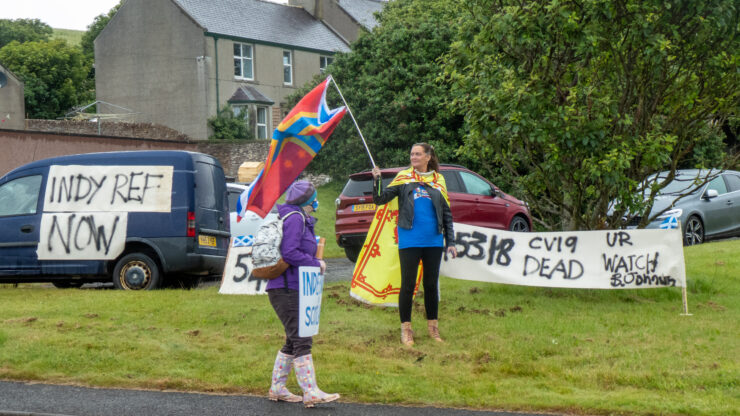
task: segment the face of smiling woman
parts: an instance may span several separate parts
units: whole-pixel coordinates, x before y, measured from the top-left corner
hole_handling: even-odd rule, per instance
[[[428,169],[428,163],[431,159],[431,155],[427,154],[422,146],[413,146],[410,153],[410,161],[413,168],[421,172],[426,172]]]

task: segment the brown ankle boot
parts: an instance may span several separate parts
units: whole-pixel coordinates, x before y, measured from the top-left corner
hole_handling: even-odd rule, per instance
[[[403,322],[401,325],[401,340],[404,345],[409,346],[414,346],[413,333],[411,326],[411,322]]]
[[[438,320],[428,320],[428,329],[430,337],[434,339],[435,341],[439,342],[443,342],[443,341],[440,336],[438,326]]]

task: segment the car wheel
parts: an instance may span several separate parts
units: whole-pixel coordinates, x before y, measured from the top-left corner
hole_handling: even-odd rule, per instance
[[[520,232],[529,232],[530,230],[529,224],[526,219],[520,216],[515,216],[512,220],[509,227],[509,231]]]
[[[82,282],[64,281],[55,281],[51,283],[57,288],[62,289],[76,288],[80,288],[83,284]]]
[[[344,248],[346,256],[352,263],[356,262],[358,257],[361,250],[361,246],[347,246]]]
[[[152,290],[160,287],[160,272],[158,267],[154,260],[147,255],[142,253],[132,253],[124,256],[116,263],[113,274],[113,283],[117,289],[128,290]]]
[[[686,223],[686,227],[684,235],[684,245],[688,246],[703,243],[704,239],[704,231],[703,224],[700,218],[696,216],[691,216]]]

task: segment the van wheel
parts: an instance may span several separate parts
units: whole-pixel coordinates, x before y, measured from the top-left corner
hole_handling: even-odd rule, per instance
[[[157,264],[148,255],[141,253],[133,253],[123,256],[116,264],[113,274],[113,281],[114,285],[117,289],[128,290],[150,290],[157,289],[160,285],[160,273]]]
[[[359,254],[361,250],[361,246],[346,246],[344,248],[346,256],[350,261],[354,263],[357,261]]]

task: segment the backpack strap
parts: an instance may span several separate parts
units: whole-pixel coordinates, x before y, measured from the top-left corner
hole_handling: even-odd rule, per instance
[[[305,232],[305,223],[306,219],[304,215],[301,211],[291,211],[283,217],[280,217],[280,218],[283,222],[291,215],[297,213],[301,215],[302,218],[303,216],[303,232]]]
[[[283,217],[279,217],[283,224],[285,220],[291,215],[296,213],[300,214],[303,220],[302,225],[303,223],[303,230],[301,236],[301,238],[304,232],[305,234],[305,223],[306,219],[302,211],[292,211],[288,213]],[[284,283],[284,287],[287,291],[288,285],[287,276],[285,272],[283,274]]]

